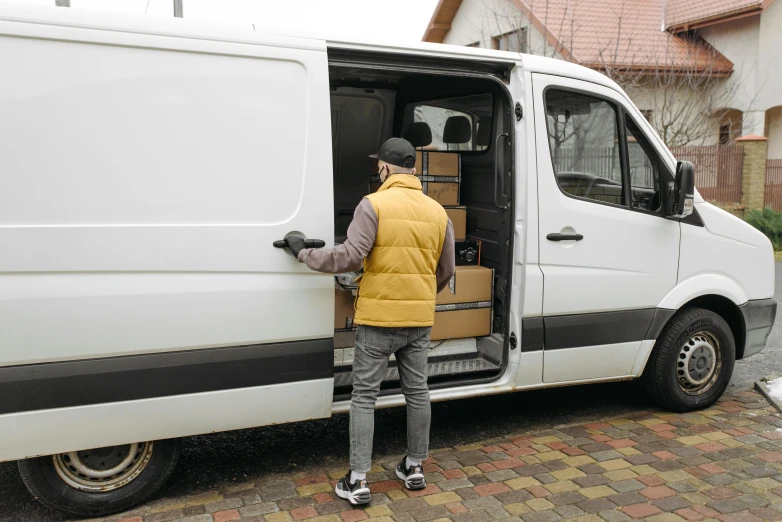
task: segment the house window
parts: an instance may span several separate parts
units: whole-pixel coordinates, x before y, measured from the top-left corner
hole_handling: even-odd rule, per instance
[[[480,48],[481,46],[481,42],[473,42],[475,43],[468,44],[465,46],[469,47]]]
[[[493,48],[498,50],[522,53],[528,53],[528,47],[527,28],[521,28],[493,38]]]
[[[640,110],[641,113],[644,118],[645,118],[647,122],[651,122],[652,115],[652,111],[650,110]]]

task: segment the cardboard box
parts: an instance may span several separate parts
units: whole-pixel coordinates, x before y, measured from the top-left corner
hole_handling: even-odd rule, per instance
[[[453,153],[418,151],[416,155],[416,174],[422,182],[423,192],[437,201],[444,206],[459,206],[460,198],[459,194],[461,177],[460,158],[460,153]]]
[[[335,308],[334,331],[354,330],[353,322],[355,310],[354,309],[354,297],[352,291],[340,289],[335,289]]]
[[[455,181],[442,182],[433,180],[444,179],[437,176],[426,176],[428,177],[415,176],[421,181],[423,193],[434,199],[444,206],[458,206],[459,198],[459,184]],[[380,188],[381,184],[377,176],[371,176],[369,180],[369,193],[375,193]]]
[[[436,304],[435,322],[432,332],[431,340],[486,336],[491,334],[492,321],[493,289],[494,272],[491,268],[472,266],[457,266],[455,274],[448,287],[438,294]]]
[[[422,187],[423,193],[427,195],[444,206],[455,206],[459,205],[459,184],[456,182],[445,182],[435,181],[441,178],[437,176],[426,176],[419,178],[422,182]]]
[[[466,207],[447,207],[445,209],[448,216],[452,223],[454,232],[454,237],[455,241],[464,241],[466,238]]]
[[[481,337],[491,335],[491,330],[492,312],[491,308],[483,308],[481,309],[474,309],[443,312],[436,312],[435,317],[435,323],[431,332],[431,341],[476,337]]]
[[[455,274],[450,283],[444,290],[437,295],[436,304],[441,305],[461,303],[483,302],[492,300],[493,270],[485,267],[472,265],[469,266],[457,266]]]
[[[443,176],[450,177],[460,177],[460,154],[457,152],[439,152],[417,151],[415,168],[417,173],[421,175]]]

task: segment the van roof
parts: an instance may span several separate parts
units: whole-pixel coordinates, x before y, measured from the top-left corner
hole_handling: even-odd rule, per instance
[[[488,49],[423,42],[361,42],[314,38],[310,36],[290,34],[276,34],[266,28],[260,29],[249,23],[245,24],[210,22],[129,14],[120,14],[40,6],[17,6],[8,4],[0,6],[0,21],[35,23],[54,26],[73,27],[164,36],[169,36],[261,45],[317,50],[335,49],[358,50],[398,54],[407,54],[511,64],[522,67],[525,71],[549,74],[584,80],[622,91],[617,85],[607,77],[591,69],[558,59]]]

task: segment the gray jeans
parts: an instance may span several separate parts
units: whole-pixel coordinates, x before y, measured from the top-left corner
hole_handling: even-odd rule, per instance
[[[351,445],[350,460],[351,469],[357,472],[366,472],[370,471],[374,430],[374,411],[381,384],[386,375],[390,355],[395,354],[403,393],[407,403],[407,454],[412,459],[422,461],[427,458],[431,416],[430,399],[427,381],[427,362],[431,328],[383,328],[358,325],[353,366],[353,388],[350,415],[350,441]]]

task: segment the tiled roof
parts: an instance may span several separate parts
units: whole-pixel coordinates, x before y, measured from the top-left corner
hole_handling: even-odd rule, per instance
[[[609,67],[615,69],[646,70],[664,67],[674,71],[698,70],[712,72],[717,75],[729,75],[733,69],[733,63],[700,38],[663,31],[663,0],[512,0],[546,38],[564,57],[580,64],[599,69]],[[424,41],[443,42],[461,0],[441,0],[424,37]],[[703,0],[668,0],[669,3],[696,4]],[[704,3],[729,1],[725,0],[706,0]],[[750,0],[732,0],[737,2]]]
[[[694,69],[702,71],[707,70],[719,74],[730,74],[734,65],[714,48],[700,38],[684,35],[674,35],[661,28],[663,0],[513,0],[539,29],[545,30],[550,44],[556,45],[564,55],[577,63],[599,69],[605,68],[639,70],[665,68],[681,71]]]
[[[689,26],[715,21],[723,18],[752,13],[759,13],[769,1],[756,0],[668,0],[665,10],[665,27],[670,30],[685,29]]]

